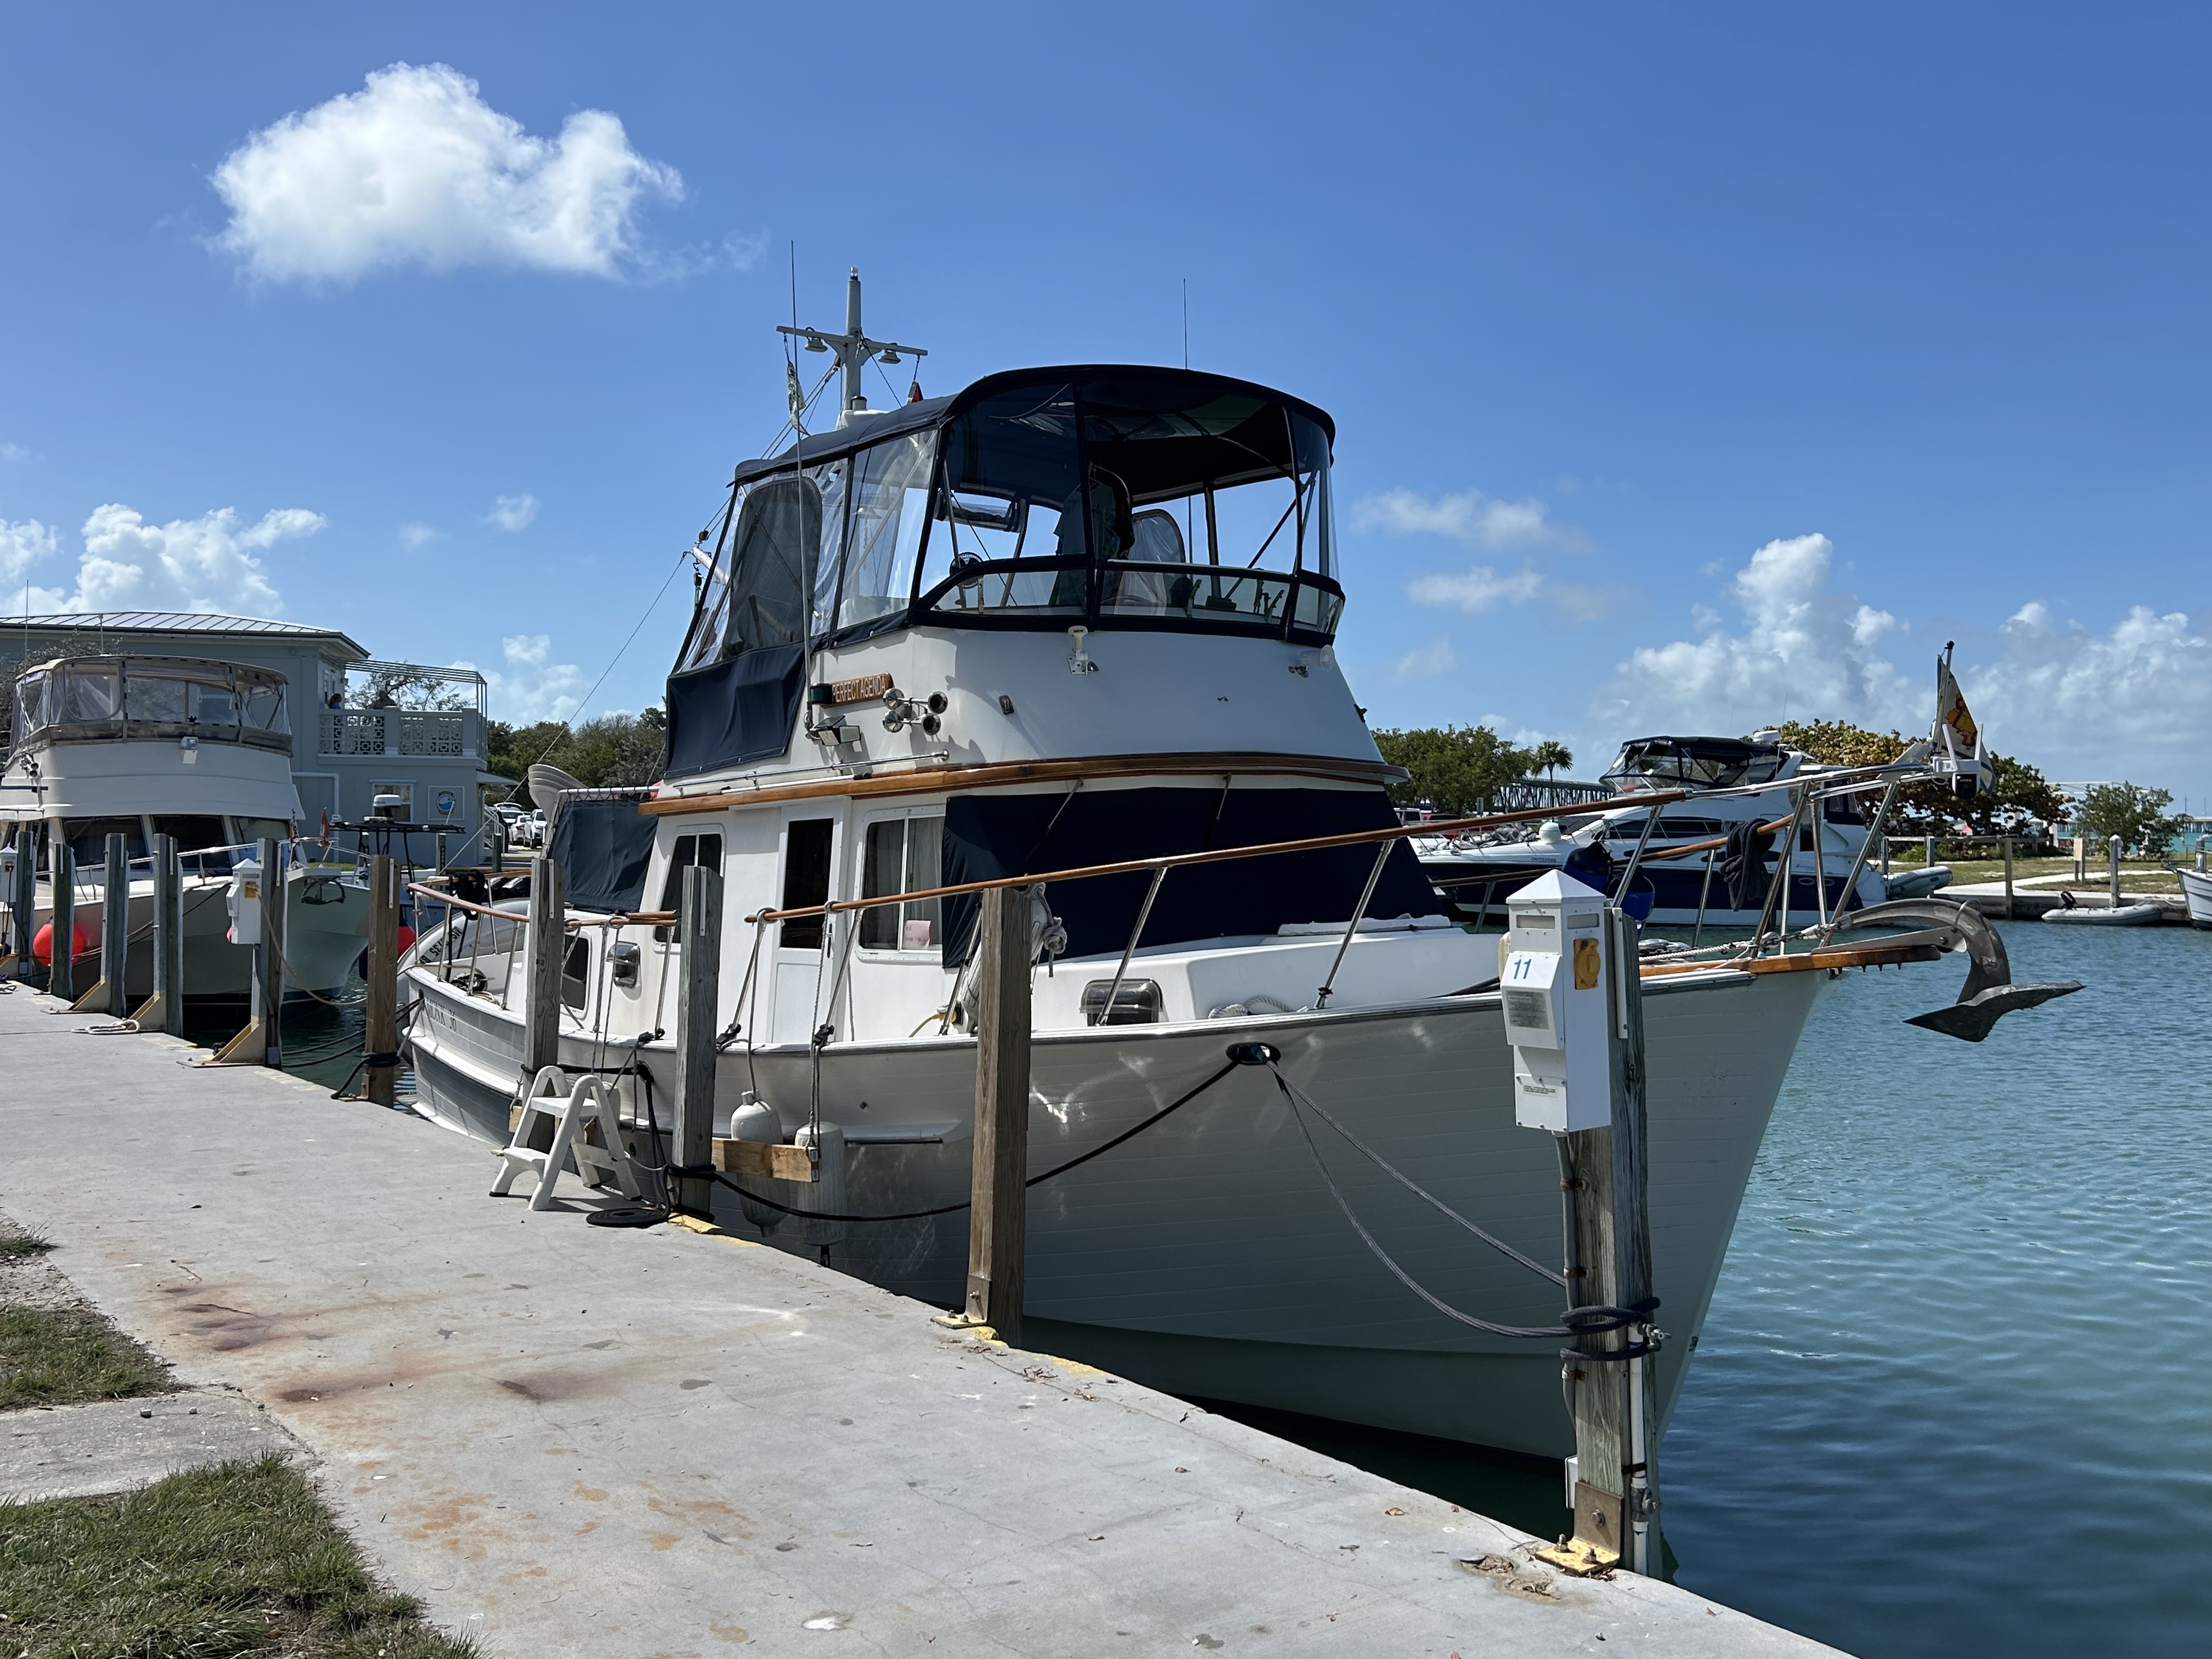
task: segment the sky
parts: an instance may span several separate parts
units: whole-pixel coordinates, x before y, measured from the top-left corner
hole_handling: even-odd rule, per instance
[[[38,7],[0,5],[0,610],[209,608],[341,627],[377,656],[480,667],[501,719],[592,714],[656,702],[689,612],[684,550],[783,416],[779,321],[801,320],[842,327],[844,271],[861,268],[872,332],[925,345],[928,393],[1026,363],[1182,361],[1210,368],[1293,391],[1333,414],[1347,609],[1337,653],[1374,726],[1490,723],[1517,740],[1561,739],[1591,777],[1625,737],[1824,718],[1924,732],[1944,642],[1993,744],[2066,781],[2129,778],[2212,809],[2212,605],[2207,100],[2212,15],[2195,8],[1148,5],[717,6]]]

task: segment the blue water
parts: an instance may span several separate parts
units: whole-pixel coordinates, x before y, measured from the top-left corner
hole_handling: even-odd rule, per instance
[[[1900,972],[1855,974],[1830,987],[1804,1036],[1756,1168],[1691,1377],[1663,1449],[1664,1526],[1682,1585],[1864,1656],[2144,1654],[2212,1650],[2212,934],[2180,929],[2076,929],[2001,924],[2017,981],[2081,978],[2084,992],[2007,1019],[1978,1047],[1901,1025],[1900,1018],[1954,995],[1964,959]]]

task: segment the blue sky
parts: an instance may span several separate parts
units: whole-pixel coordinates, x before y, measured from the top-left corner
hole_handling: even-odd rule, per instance
[[[1376,725],[1490,720],[1512,735],[1564,737],[1588,775],[1624,735],[1823,715],[1925,727],[1935,653],[1948,638],[1995,742],[2065,780],[2130,776],[2212,805],[2212,613],[2208,613],[2207,16],[2193,9],[1644,7],[948,6],[742,7],[9,7],[0,16],[10,96],[0,105],[0,582],[6,606],[191,605],[342,625],[377,654],[482,665],[511,718],[564,711],[599,676],[717,501],[720,480],[775,429],[793,240],[805,320],[840,324],[844,269],[863,268],[873,330],[927,345],[930,392],[1024,362],[1180,359],[1186,278],[1193,363],[1289,387],[1334,412],[1350,604],[1339,653]],[[586,713],[656,701],[689,599],[679,577]],[[387,189],[380,210],[337,182],[370,174]]]

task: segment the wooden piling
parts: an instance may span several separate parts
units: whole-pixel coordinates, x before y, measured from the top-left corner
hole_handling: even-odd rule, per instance
[[[972,1150],[969,1258],[964,1315],[969,1323],[989,1326],[1002,1341],[1019,1346],[1024,1303],[1031,1019],[1031,890],[1024,888],[988,890],[981,896],[977,930],[979,1007],[974,1138]]]
[[[126,1018],[128,1008],[125,977],[130,936],[130,873],[126,837],[118,832],[106,836],[101,959],[101,974],[107,1012],[116,1019]]]
[[[123,973],[129,945],[129,884],[127,841],[122,833],[111,833],[105,837],[103,858],[100,977],[71,1003],[72,1012],[103,1012],[119,1020],[127,1014]]]
[[[150,847],[153,882],[152,922],[152,990],[149,998],[131,1015],[143,1030],[159,1030],[171,1036],[181,1036],[183,1029],[181,879],[178,848],[174,836],[156,834]]]
[[[2109,889],[2110,902],[2115,908],[2121,903],[2121,875],[2120,869],[2122,849],[2119,839],[2116,836],[2108,839]]]
[[[680,951],[680,975],[677,1014],[678,1068],[673,1107],[674,1164],[688,1169],[701,1169],[714,1161],[713,1133],[716,1072],[722,892],[721,872],[710,866],[691,865],[684,871],[678,927]],[[684,1175],[675,1177],[670,1200],[673,1207],[702,1218],[710,1214],[714,1184],[711,1176]]]
[[[532,860],[526,927],[527,982],[525,1011],[525,1038],[521,1081],[526,1091],[540,1069],[558,1063],[559,981],[565,945],[565,870],[553,860],[541,855]]]
[[[2012,836],[2008,836],[2002,838],[2004,890],[2004,919],[2014,920],[2015,915],[2014,889],[2014,842]]]
[[[31,981],[36,970],[33,944],[35,934],[35,894],[37,871],[38,831],[35,824],[25,823],[15,832],[13,885],[10,896],[12,919],[13,978],[20,981]]]
[[[386,1106],[395,1105],[398,1068],[398,888],[397,867],[391,856],[380,854],[371,858],[364,1043],[364,1095],[368,1100]]]
[[[1651,1297],[1644,1022],[1635,921],[1610,906],[1605,941],[1612,1115],[1611,1127],[1568,1133],[1565,1164],[1575,1216],[1572,1261],[1583,1270],[1569,1290],[1576,1304],[1632,1307]],[[1649,1574],[1658,1554],[1658,1505],[1653,1441],[1657,1422],[1655,1366],[1649,1359],[1600,1358],[1635,1348],[1645,1333],[1634,1328],[1578,1337],[1573,1346],[1584,1358],[1571,1360],[1577,1453],[1572,1540],[1547,1556],[1583,1572],[1614,1564]]]
[[[281,1023],[284,981],[284,951],[289,886],[284,862],[288,849],[285,842],[264,836],[258,841],[258,854],[261,862],[262,939],[256,958],[264,1026],[264,1065],[280,1069],[283,1063]]]
[[[74,860],[70,844],[58,825],[50,833],[49,869],[52,901],[50,907],[50,962],[47,994],[74,1002],[75,915]]]

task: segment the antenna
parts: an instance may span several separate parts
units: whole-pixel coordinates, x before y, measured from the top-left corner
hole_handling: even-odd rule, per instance
[[[1182,295],[1183,366],[1187,371],[1189,367],[1189,319],[1188,315],[1188,276],[1182,277]]]
[[[834,352],[843,372],[843,404],[838,425],[845,426],[856,416],[868,415],[862,373],[871,358],[886,364],[896,364],[903,356],[918,359],[927,355],[927,349],[867,337],[862,329],[862,288],[856,266],[849,271],[847,300],[846,331],[833,335],[811,327],[779,325],[778,332],[805,341],[805,350]],[[794,368],[791,382],[797,384]]]

